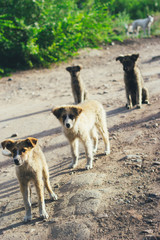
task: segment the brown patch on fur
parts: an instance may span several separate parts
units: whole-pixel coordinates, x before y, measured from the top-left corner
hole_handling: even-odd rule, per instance
[[[28,137],[28,138],[24,140],[20,140],[14,141],[9,139],[2,142],[1,144],[3,149],[7,148],[13,155],[13,149],[15,150],[19,150],[21,153],[22,148],[23,149],[26,151],[24,152],[28,151],[33,148],[36,144],[38,140],[36,138]],[[22,154],[24,154],[23,151]]]
[[[82,108],[78,106],[75,106],[69,105],[67,106],[58,107],[51,109],[53,110],[51,110],[54,115],[59,119],[61,119],[64,114],[73,113],[73,114],[75,117],[75,118],[82,112]]]

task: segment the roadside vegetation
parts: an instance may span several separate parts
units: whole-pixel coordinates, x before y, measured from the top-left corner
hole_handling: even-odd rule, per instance
[[[112,42],[113,41],[122,41],[126,38],[125,29],[125,24],[130,23],[133,19],[144,18],[149,14],[157,16],[157,21],[153,24],[152,35],[160,35],[160,23],[158,11],[160,13],[160,0],[76,0],[1,0],[0,9],[0,75],[2,76],[18,69],[27,69],[35,67],[49,67],[51,63],[55,63],[66,60],[77,53],[78,49],[88,47],[95,48]]]

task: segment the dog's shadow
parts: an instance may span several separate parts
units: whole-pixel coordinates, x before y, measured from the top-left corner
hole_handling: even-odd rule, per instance
[[[41,219],[43,218],[37,217],[36,218],[31,220],[32,221],[25,222],[22,220],[13,224],[7,226],[3,228],[0,228],[0,235],[4,234],[4,232],[10,230],[14,229],[18,229],[20,227],[24,225],[33,225],[39,222],[40,222],[44,223],[42,222],[46,220]],[[1,217],[9,216],[15,214],[19,212],[25,211],[24,207],[20,207],[20,208],[15,209],[11,211],[9,211],[1,215]],[[37,208],[38,206],[38,204],[37,203],[33,203],[32,206],[32,208]],[[46,203],[49,203],[54,202],[50,199],[45,200]]]
[[[79,154],[79,163],[77,168],[73,169],[68,167],[72,160],[72,158],[71,157],[67,158],[67,161],[66,158],[64,162],[59,164],[59,165],[55,167],[51,167],[50,170],[50,179],[51,179],[58,176],[66,174],[72,175],[72,174],[80,172],[86,172],[87,170],[85,168],[86,160],[86,156],[85,152],[83,152]],[[94,155],[93,162],[96,162],[98,157],[99,158],[106,156],[106,154],[104,153],[98,153]],[[85,167],[81,167],[81,164],[85,165],[83,166]],[[60,166],[65,168],[61,169],[60,169]],[[56,172],[53,171],[56,169]],[[83,163],[81,162],[84,161]]]

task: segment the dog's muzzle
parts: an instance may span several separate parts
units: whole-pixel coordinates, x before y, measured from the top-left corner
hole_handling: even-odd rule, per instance
[[[15,165],[19,166],[20,164],[20,163],[18,159],[14,159],[14,161]]]
[[[68,123],[66,123],[66,128],[70,128],[72,126]]]

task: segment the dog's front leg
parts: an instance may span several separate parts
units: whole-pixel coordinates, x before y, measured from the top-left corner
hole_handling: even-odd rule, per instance
[[[47,219],[48,217],[48,215],[45,209],[44,194],[44,186],[42,178],[42,176],[40,176],[35,180],[35,184],[38,197],[39,201],[39,209],[40,217],[44,219]]]
[[[138,88],[136,94],[136,98],[137,108],[139,108],[140,109],[142,105],[142,88],[138,86]]]
[[[148,26],[148,36],[150,36],[150,26]]]
[[[78,144],[79,146],[79,140],[78,139],[74,139],[71,143],[71,148],[72,158],[72,162],[69,166],[69,168],[75,168],[77,166],[78,162],[79,153],[78,146],[79,148]]]
[[[83,90],[82,89],[81,96],[81,103],[84,102],[85,99],[85,95]]]
[[[75,92],[74,97],[75,104],[78,104],[79,102],[78,98],[76,93]]]
[[[131,94],[130,94],[128,90],[126,90],[126,94],[127,102],[126,107],[127,109],[131,109],[133,107],[132,102]]]
[[[24,221],[26,222],[31,220],[32,219],[31,210],[31,206],[30,193],[29,184],[27,183],[21,183],[20,181],[20,189],[22,194],[25,207],[26,215],[25,214]]]
[[[83,141],[85,149],[87,159],[86,170],[92,169],[93,165],[93,150],[92,141],[90,137],[88,136],[89,137],[85,138],[85,141]]]

